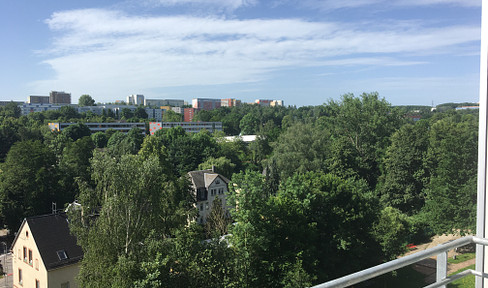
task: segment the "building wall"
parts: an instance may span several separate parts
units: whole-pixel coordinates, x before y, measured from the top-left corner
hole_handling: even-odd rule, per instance
[[[167,129],[180,126],[188,133],[196,133],[204,129],[212,133],[216,131],[222,131],[222,122],[149,122],[149,131],[150,135],[154,135],[155,132],[161,129]]]
[[[40,283],[41,287],[47,287],[48,280],[47,271],[41,258],[35,242],[30,232],[27,222],[21,229],[14,247],[12,247],[13,282],[14,287],[34,287],[37,279]],[[22,272],[22,284],[19,283],[19,268]],[[29,251],[32,251],[32,262],[29,261]],[[24,259],[24,246],[26,249],[26,256]]]
[[[163,106],[182,107],[184,104],[184,100],[174,99],[146,99],[145,101],[145,105],[148,106],[157,106],[155,107]]]
[[[80,264],[79,262],[75,264],[68,266],[64,266],[63,268],[52,270],[48,272],[48,287],[57,287],[55,288],[61,287],[61,284],[69,282],[69,288],[78,288],[79,286],[76,280],[78,274],[80,269]]]
[[[82,123],[89,128],[92,133],[100,132],[104,132],[109,129],[113,129],[120,132],[124,133],[128,133],[132,128],[136,127],[142,130],[142,133],[145,134],[145,122],[136,122],[132,123],[132,122],[121,123],[115,122],[107,123],[103,123]],[[54,131],[62,131],[67,127],[77,123],[48,123],[49,128]]]
[[[49,96],[40,96],[30,95],[27,102],[33,104],[49,104],[50,98]]]
[[[196,98],[192,100],[192,104],[193,108],[207,110],[207,111],[215,109],[221,107],[221,99],[198,98],[197,98]]]
[[[71,95],[70,93],[66,93],[63,91],[51,91],[50,94],[49,99],[49,103],[52,104],[71,104]]]
[[[207,220],[211,212],[213,205],[213,201],[217,198],[221,199],[223,209],[224,209],[227,213],[228,209],[226,201],[226,197],[228,189],[226,184],[219,176],[208,186],[208,196],[207,200],[201,201],[197,201],[196,205],[199,213],[197,220],[200,224],[206,223]]]
[[[184,108],[184,122],[192,122],[193,119],[196,113],[197,109],[193,108]]]
[[[165,110],[161,109],[145,108],[145,110],[148,115],[148,119],[154,119],[157,121],[162,121],[163,113],[163,111]]]

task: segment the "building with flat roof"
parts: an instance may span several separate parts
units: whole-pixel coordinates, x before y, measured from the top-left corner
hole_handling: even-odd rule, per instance
[[[174,99],[146,99],[145,102],[145,106],[156,107],[166,106],[177,107],[182,107],[184,104],[184,100]]]
[[[50,96],[44,96],[30,95],[28,98],[27,103],[34,104],[49,104],[50,102]]]
[[[146,130],[144,122],[139,122],[133,123],[129,122],[123,123],[115,122],[111,123],[105,122],[99,122],[97,123],[82,123],[89,128],[92,133],[100,132],[104,132],[108,130],[108,129],[112,129],[124,133],[128,133],[131,129],[135,127],[141,129],[144,135]],[[53,131],[61,131],[70,126],[78,123],[48,123],[49,128]]]
[[[145,104],[144,99],[144,95],[140,94],[133,94],[128,96],[127,97],[127,104],[132,105],[143,105]]]
[[[222,131],[222,122],[149,122],[149,131],[150,135],[154,135],[155,132],[162,129],[168,129],[176,127],[181,127],[188,133],[197,133],[204,129],[212,133],[216,131]]]
[[[221,107],[235,107],[240,105],[241,103],[241,101],[236,99],[228,98],[230,99],[221,99]]]
[[[49,97],[49,103],[52,104],[71,104],[71,95],[70,93],[66,93],[63,91],[51,91]]]
[[[222,103],[221,99],[200,98],[199,98],[194,98],[192,101],[192,107],[196,109],[198,109],[207,110],[207,111],[215,109],[221,107],[221,103]]]
[[[184,108],[184,122],[192,122],[195,115],[197,111],[197,109],[195,108]]]

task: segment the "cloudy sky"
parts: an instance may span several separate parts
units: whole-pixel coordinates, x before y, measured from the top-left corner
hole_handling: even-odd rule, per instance
[[[481,0],[130,0],[122,1],[100,0],[69,1],[61,0],[32,1],[24,0],[0,0],[0,61],[3,65],[0,74],[1,100],[26,100],[28,95],[47,95],[52,90],[71,92],[74,104],[82,94],[89,94],[98,102],[112,102],[132,94],[142,94],[151,99],[163,98],[184,99],[189,102],[193,98],[237,98],[249,103],[257,99],[283,99],[286,105],[318,105],[347,93],[377,92],[393,105],[415,104],[427,105],[451,102],[478,101]]]

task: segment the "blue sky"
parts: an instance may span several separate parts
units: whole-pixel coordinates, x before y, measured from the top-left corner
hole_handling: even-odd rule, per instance
[[[3,93],[2,100],[26,100],[28,95],[47,95],[52,90],[71,92],[74,104],[82,94],[89,94],[98,102],[111,102],[131,94],[143,94],[150,99],[165,98],[184,99],[190,102],[192,98],[237,98],[249,103],[257,99],[283,99],[286,105],[319,105],[348,93],[377,92],[393,105],[419,104],[426,105],[454,102],[478,102],[481,0],[152,0],[130,0],[122,1],[94,0],[74,1],[48,0],[44,1],[2,0],[0,6],[1,62],[0,83]]]

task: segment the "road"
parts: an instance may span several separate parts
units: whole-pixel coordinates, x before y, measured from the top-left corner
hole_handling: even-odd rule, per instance
[[[2,279],[0,279],[0,288],[12,288],[13,286],[12,265],[12,257],[11,253],[7,253],[9,254],[4,254],[0,255],[0,259],[2,266],[3,264],[4,273],[6,273]]]

